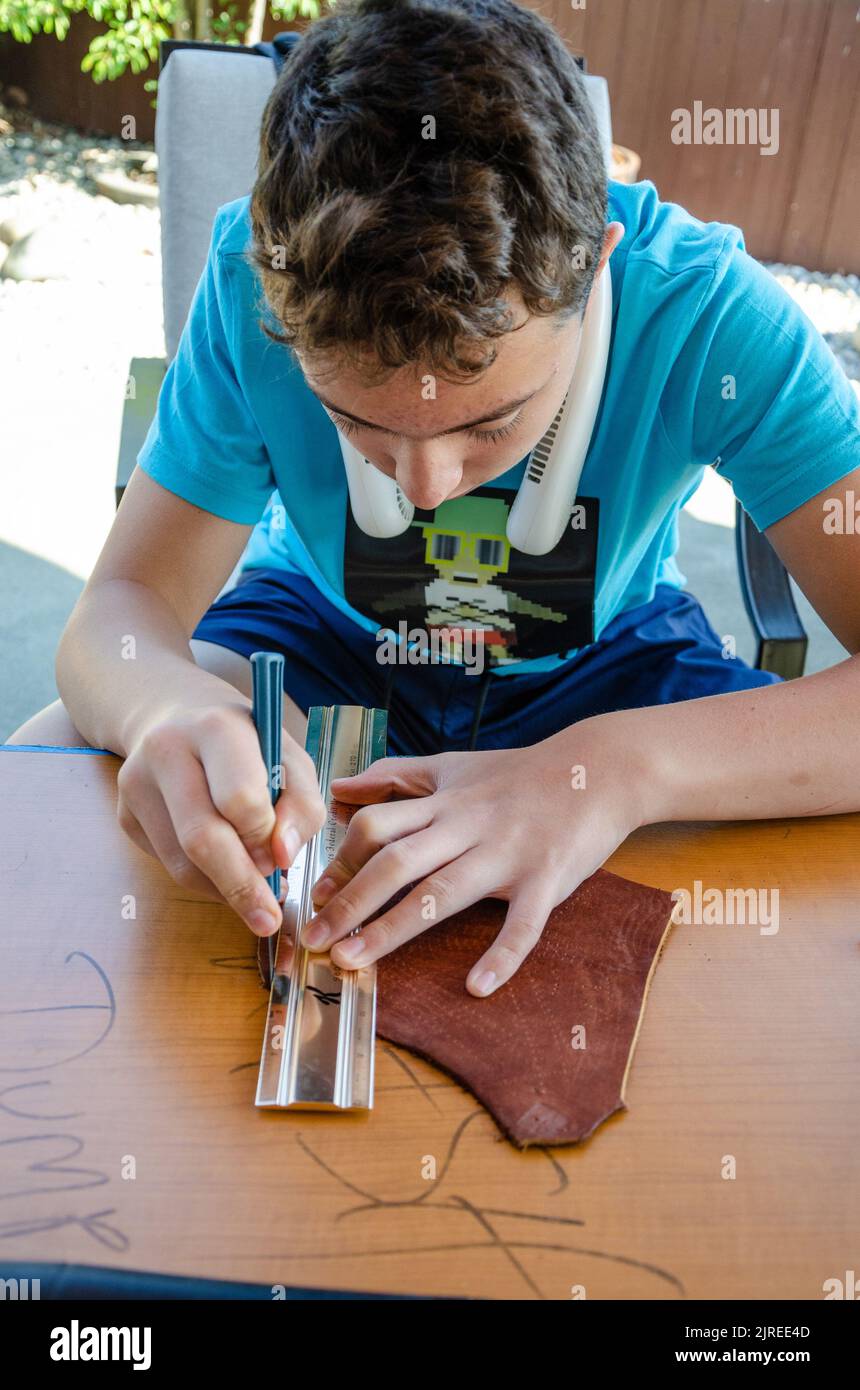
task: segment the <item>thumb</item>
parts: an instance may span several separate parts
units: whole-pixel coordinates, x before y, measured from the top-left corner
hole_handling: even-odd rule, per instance
[[[432,794],[437,788],[437,757],[405,758],[390,758],[379,759],[363,772],[352,777],[333,779],[331,784],[332,792],[338,800],[351,804],[368,804],[384,801],[393,797],[412,797]]]

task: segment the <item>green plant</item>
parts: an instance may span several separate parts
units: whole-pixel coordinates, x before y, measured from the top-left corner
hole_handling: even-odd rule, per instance
[[[277,19],[288,23],[298,18],[317,19],[328,0],[229,0],[221,4],[214,0],[207,5],[206,0],[0,0],[0,32],[9,32],[17,42],[29,43],[39,33],[54,34],[61,42],[68,33],[72,14],[84,11],[105,27],[93,39],[80,67],[98,82],[115,79],[128,70],[140,74],[157,61],[160,41],[171,38],[210,39],[227,43],[251,45],[259,40],[267,12]]]

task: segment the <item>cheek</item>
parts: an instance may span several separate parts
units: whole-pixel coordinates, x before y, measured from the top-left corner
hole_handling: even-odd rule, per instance
[[[355,444],[360,451],[369,461],[373,465],[390,477],[394,479],[396,468],[396,460],[388,450],[381,446],[371,444],[366,450],[363,445]]]
[[[508,471],[529,453],[531,446],[528,441],[529,436],[517,434],[516,436],[488,445],[480,446],[469,440],[464,451],[463,470],[465,478],[479,480],[495,478]]]

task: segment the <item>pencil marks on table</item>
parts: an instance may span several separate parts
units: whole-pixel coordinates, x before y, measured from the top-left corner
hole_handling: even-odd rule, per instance
[[[107,1219],[117,1214],[113,1207],[81,1212],[67,1194],[107,1185],[112,1179],[102,1170],[75,1162],[82,1156],[86,1141],[76,1133],[53,1129],[54,1125],[86,1120],[85,1112],[64,1110],[61,1099],[50,1105],[55,1090],[59,1091],[57,1071],[80,1062],[102,1045],[112,1030],[116,1017],[116,1000],[110,980],[98,961],[84,951],[71,951],[62,964],[88,967],[73,984],[80,982],[80,995],[73,1003],[36,1004],[0,1010],[0,1019],[10,1020],[0,1061],[0,1073],[15,1076],[49,1073],[42,1077],[0,1085],[0,1116],[6,1122],[0,1132],[0,1154],[5,1160],[0,1181],[0,1203],[9,1203],[9,1218],[0,1221],[0,1241],[47,1233],[71,1225],[80,1227],[93,1241],[116,1252],[129,1249],[129,1238]],[[15,1022],[25,1025],[36,1017],[72,1013],[105,1015],[97,1020],[98,1031],[82,1045],[45,1060],[33,1061],[47,1045],[41,1035],[16,1036]],[[95,1001],[87,1000],[84,990],[94,983],[98,991]],[[15,1204],[22,1204],[25,1209],[16,1213]]]
[[[258,1251],[254,1258],[266,1257],[311,1262],[410,1255],[416,1258],[429,1254],[474,1251],[498,1252],[511,1266],[522,1285],[537,1299],[550,1297],[526,1267],[524,1257],[527,1252],[542,1252],[586,1257],[637,1270],[681,1298],[686,1297],[683,1283],[671,1272],[652,1262],[570,1241],[572,1230],[585,1227],[587,1221],[576,1216],[485,1205],[464,1195],[462,1191],[442,1191],[455,1182],[457,1155],[468,1129],[480,1118],[496,1129],[491,1117],[477,1104],[454,1127],[436,1177],[409,1197],[391,1196],[370,1189],[362,1180],[354,1180],[322,1155],[302,1130],[294,1134],[296,1147],[344,1194],[357,1199],[337,1212],[334,1223],[396,1211],[416,1210],[427,1214],[427,1226],[432,1236],[438,1234],[441,1213],[466,1215],[475,1226],[475,1239],[463,1241],[434,1240],[432,1244],[408,1244],[369,1248],[366,1241],[352,1247],[296,1253],[295,1247],[285,1251]],[[408,1077],[407,1086],[419,1093],[439,1115],[439,1107],[429,1090],[450,1087],[454,1082],[426,1082],[420,1079],[408,1059],[384,1042],[379,1047]],[[548,1162],[557,1182],[543,1197],[557,1197],[570,1186],[570,1177],[556,1154],[549,1149],[537,1149],[529,1159]],[[512,1222],[535,1226],[533,1233],[524,1228],[523,1238],[507,1236],[499,1225]],[[378,1092],[401,1089],[400,1085],[377,1086]]]

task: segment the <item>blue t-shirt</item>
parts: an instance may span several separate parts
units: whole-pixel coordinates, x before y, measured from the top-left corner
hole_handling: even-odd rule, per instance
[[[594,593],[594,637],[619,613],[650,600],[658,583],[685,584],[674,558],[678,543],[678,514],[711,464],[727,479],[759,530],[765,529],[860,465],[860,405],[831,351],[800,309],[763,267],[746,253],[740,229],[723,223],[703,223],[675,204],[662,202],[648,181],[628,186],[610,181],[609,217],[627,229],[609,262],[613,294],[612,340],[602,399],[578,494],[599,499],[599,525]],[[249,200],[243,197],[218,209],[207,259],[178,348],[161,388],[157,412],[137,461],[142,469],[167,489],[205,510],[238,523],[256,524],[243,557],[243,568],[274,566],[307,574],[327,598],[367,630],[379,631],[380,619],[361,614],[344,599],[344,521],[349,497],[336,428],[308,386],[291,350],[268,339],[258,324],[265,307],[258,278],[246,255],[250,239]],[[504,675],[553,667],[561,657],[545,656],[498,667]],[[522,476],[523,460],[492,486],[515,485]]]

